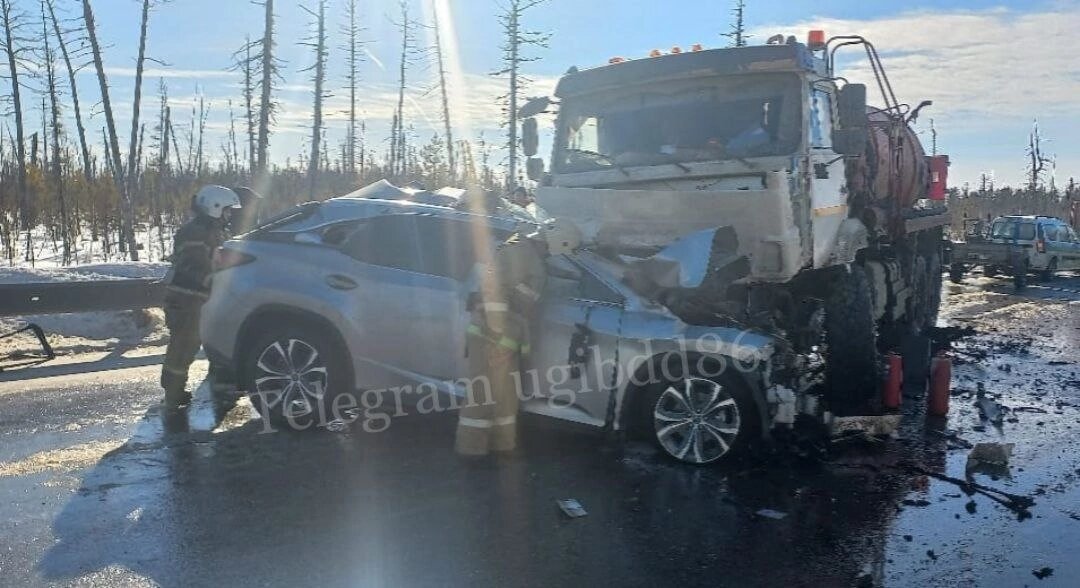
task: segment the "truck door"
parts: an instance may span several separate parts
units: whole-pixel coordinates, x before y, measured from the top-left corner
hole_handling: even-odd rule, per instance
[[[822,267],[826,265],[831,255],[841,223],[846,219],[848,210],[846,203],[844,169],[840,162],[835,161],[838,156],[831,146],[832,123],[834,114],[832,94],[820,88],[812,88],[809,115],[809,140],[810,152],[805,172],[810,178],[809,184],[811,193],[811,221],[813,240],[813,258],[815,267]],[[826,165],[824,177],[818,177],[814,167],[820,165]]]

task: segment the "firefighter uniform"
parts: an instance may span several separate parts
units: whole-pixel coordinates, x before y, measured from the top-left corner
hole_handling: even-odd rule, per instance
[[[455,445],[458,452],[464,455],[485,455],[490,450],[503,452],[515,449],[517,436],[518,390],[521,358],[529,353],[529,329],[546,277],[543,259],[535,244],[517,234],[496,248],[480,282],[478,303],[474,305],[467,333],[466,349],[472,389],[460,411]]]
[[[186,390],[188,371],[200,347],[199,322],[201,307],[209,296],[213,251],[224,242],[225,235],[221,220],[203,215],[199,215],[183,225],[175,235],[170,276],[165,299],[165,321],[170,333],[170,338],[161,374],[161,385],[164,389],[166,403],[173,407],[185,404],[190,400],[190,394]]]

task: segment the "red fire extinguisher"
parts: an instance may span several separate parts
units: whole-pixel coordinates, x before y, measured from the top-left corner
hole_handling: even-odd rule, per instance
[[[902,383],[903,375],[902,358],[898,353],[892,352],[886,353],[886,367],[885,380],[883,386],[883,406],[887,409],[898,409],[902,401]]]
[[[933,359],[931,363],[931,384],[927,410],[929,415],[938,416],[944,416],[948,415],[950,393],[952,360],[945,351],[940,351]]]

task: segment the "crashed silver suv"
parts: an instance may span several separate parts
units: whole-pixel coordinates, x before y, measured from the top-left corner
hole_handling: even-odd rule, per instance
[[[453,409],[475,393],[467,376],[464,350],[470,293],[474,291],[475,248],[500,242],[517,229],[514,221],[474,215],[444,207],[403,202],[343,197],[299,206],[246,235],[228,242],[218,251],[211,298],[203,308],[200,330],[210,359],[233,375],[269,423],[316,426],[351,414],[367,432],[385,430],[393,417]],[[631,266],[621,257],[583,251],[547,259],[548,278],[535,325],[531,326],[531,350],[515,376],[523,412],[650,437],[668,454],[685,462],[708,463],[733,455],[777,426],[791,426],[796,412],[795,392],[777,383],[788,367],[774,337],[729,326],[693,326],[628,286]],[[643,260],[661,269],[678,270],[670,258]],[[677,281],[691,279],[684,268],[667,276]]]

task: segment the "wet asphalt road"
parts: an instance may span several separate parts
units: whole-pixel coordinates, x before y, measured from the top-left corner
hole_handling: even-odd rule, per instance
[[[902,438],[871,447],[858,442],[836,445],[824,459],[805,459],[783,452],[764,461],[723,468],[692,468],[669,462],[643,443],[624,446],[597,436],[534,422],[525,424],[520,452],[507,458],[463,462],[451,450],[454,414],[401,418],[380,435],[360,431],[263,434],[247,403],[214,405],[205,386],[187,419],[162,419],[157,407],[155,357],[118,360],[114,357],[0,374],[0,585],[175,586],[254,585],[392,586],[643,585],[774,586],[1073,586],[1080,582],[1080,369],[1080,278],[1066,278],[1015,297],[1006,281],[977,278],[957,287],[949,284],[945,322],[977,331],[956,342],[952,412],[947,422],[926,422],[918,400],[908,398]],[[971,472],[971,480],[1036,500],[1026,516],[948,482],[911,471],[911,465],[963,479],[967,452],[963,442],[1004,441],[1017,444],[1008,470]],[[980,420],[971,402],[979,384],[1012,410],[999,428]],[[578,498],[589,514],[570,521],[555,506],[560,498]],[[754,514],[764,507],[784,514],[779,521]]]

